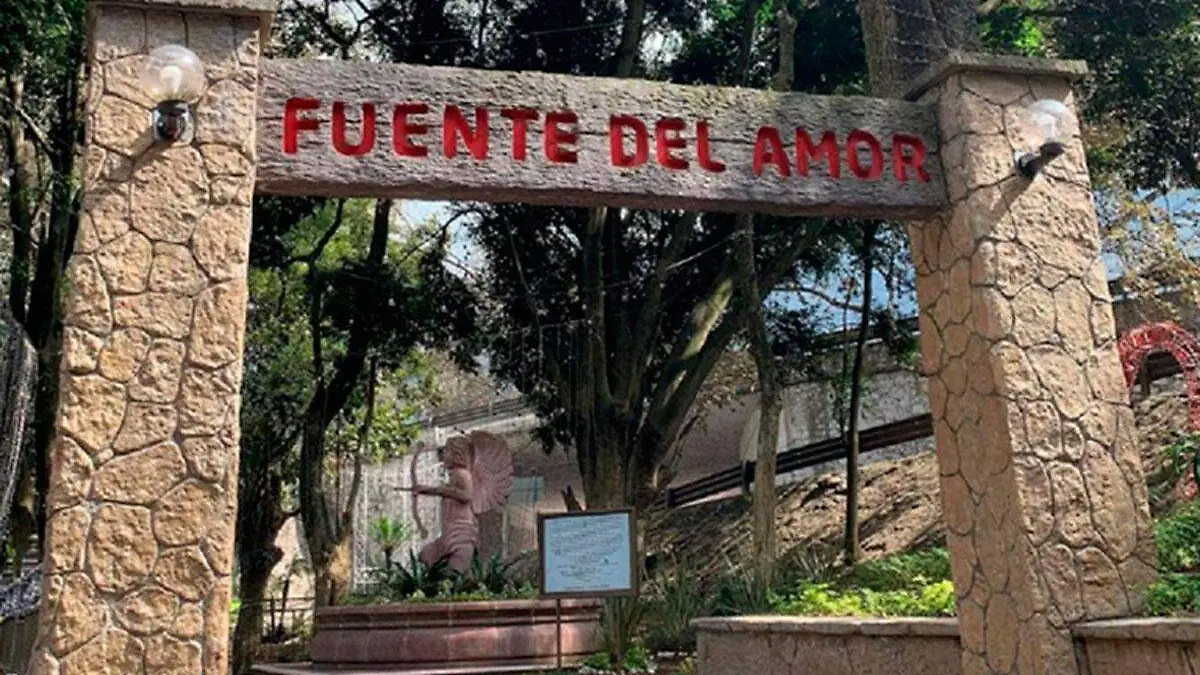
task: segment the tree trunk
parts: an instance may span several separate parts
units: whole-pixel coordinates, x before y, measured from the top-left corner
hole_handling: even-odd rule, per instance
[[[68,258],[78,229],[80,204],[80,193],[76,187],[76,161],[82,125],[80,118],[79,91],[84,41],[79,39],[72,44],[65,92],[57,101],[56,122],[51,131],[53,151],[50,161],[56,175],[51,188],[48,230],[38,250],[36,270],[31,287],[26,326],[31,341],[38,353],[38,369],[33,421],[37,531],[39,546],[43,546],[48,515],[46,507],[50,475],[50,448],[54,438],[60,391],[60,365],[63,341],[62,302]]]
[[[758,12],[762,4],[762,0],[748,0],[744,7],[745,14],[742,18],[743,22],[741,35],[742,39],[738,54],[738,58],[735,68],[738,86],[746,86],[749,79],[751,56],[753,52],[755,30]]]
[[[847,441],[847,490],[844,551],[846,567],[856,564],[860,556],[860,547],[858,521],[860,433],[860,418],[866,346],[869,332],[872,297],[872,269],[871,256],[878,226],[872,223],[864,226],[863,239],[860,255],[863,271],[862,281],[863,285],[860,323],[855,348],[854,362],[851,374]]]
[[[737,216],[737,240],[735,247],[742,301],[748,304],[751,351],[757,368],[760,392],[760,423],[758,432],[753,497],[753,548],[759,582],[768,587],[772,585],[777,554],[775,524],[776,493],[775,478],[777,463],[778,431],[782,405],[778,376],[759,292],[755,259],[753,216],[746,214]]]
[[[760,394],[760,410],[753,489],[753,550],[759,584],[768,589],[773,583],[777,554],[775,511],[777,500],[775,479],[776,475],[779,423],[782,411],[782,398],[777,367],[766,323],[755,255],[754,232],[754,218],[752,214],[739,214],[736,219],[735,255],[742,302],[746,304],[750,346],[758,375]],[[792,84],[792,45],[796,23],[784,6],[779,12],[778,19],[780,34],[780,69],[772,84],[776,89],[789,90]],[[756,16],[760,2],[749,2],[747,8],[739,60],[739,78],[743,85],[748,78],[750,54],[753,48]]]
[[[596,439],[590,452],[594,460],[591,470],[583,474],[583,488],[586,510],[604,510],[624,508],[632,505],[627,488],[627,477],[623,459],[624,453],[622,449],[616,446],[604,447]]]
[[[314,370],[318,379],[312,400],[306,412],[301,447],[299,502],[313,569],[316,607],[336,605],[348,595],[350,573],[347,528],[343,527],[341,505],[332,504],[325,483],[326,450],[325,437],[330,423],[344,408],[366,368],[370,337],[368,327],[358,324],[351,325],[346,354],[340,359],[327,383],[323,373],[321,328],[323,317],[320,291],[312,277],[310,320],[313,332]],[[370,247],[365,261],[368,269],[381,269],[386,259],[392,201],[380,200],[376,207]]]
[[[263,605],[272,570],[283,556],[282,551],[271,543],[265,548],[254,547],[258,550],[238,554],[239,572],[238,585],[241,604],[233,637],[231,671],[234,675],[245,675],[253,664],[263,633]],[[262,533],[239,533],[239,537],[246,536],[253,537],[258,541],[273,542],[274,536]]]
[[[232,649],[232,675],[242,675],[248,671],[263,634],[262,607],[272,571],[284,554],[274,543],[287,517],[282,510],[283,480],[277,459],[263,452],[252,453],[244,445],[240,462],[237,526],[235,539],[239,578],[238,591],[242,603],[234,633]]]
[[[902,98],[909,83],[952,51],[975,51],[979,50],[978,0],[859,0],[858,5],[868,60],[872,92],[877,96],[888,98]]]
[[[26,469],[26,462],[22,461],[24,456],[27,420],[31,402],[35,377],[35,353],[19,325],[11,325],[3,372],[3,393],[0,399],[0,548],[7,539],[11,509],[15,501],[22,475]]]
[[[646,9],[646,0],[628,0],[627,5],[627,13],[624,21],[622,39],[617,54],[617,61],[615,71],[616,77],[631,77],[641,46],[644,29]]]

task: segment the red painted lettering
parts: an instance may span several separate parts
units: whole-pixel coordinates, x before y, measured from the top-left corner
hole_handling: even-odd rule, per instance
[[[547,158],[552,162],[561,163],[578,163],[577,150],[561,147],[565,145],[576,145],[578,140],[578,133],[574,128],[564,129],[561,125],[578,125],[578,115],[570,111],[560,111],[547,114],[545,129],[545,150]]]
[[[462,112],[457,106],[446,106],[443,124],[443,152],[446,158],[453,158],[457,156],[458,145],[457,141],[460,137],[472,156],[477,160],[481,161],[487,159],[488,149],[488,111],[484,108],[475,108],[475,128],[472,130]]]
[[[773,127],[762,127],[758,132],[754,152],[754,173],[761,176],[766,165],[771,164],[775,166],[781,177],[790,177],[790,168],[788,159],[784,149],[779,131]]]
[[[806,177],[810,176],[810,161],[823,159],[828,164],[830,176],[835,179],[841,179],[841,167],[836,136],[831,130],[823,133],[819,144],[814,145],[810,135],[803,129],[797,129],[796,133],[797,155],[797,168],[800,175]]]
[[[407,157],[425,157],[429,153],[427,148],[410,142],[410,137],[424,135],[429,130],[426,125],[418,123],[411,123],[407,120],[409,115],[421,115],[430,113],[429,105],[423,104],[401,104],[396,106],[393,117],[393,148],[397,155]]]
[[[339,154],[356,157],[365,155],[374,148],[376,137],[376,112],[374,103],[363,103],[362,108],[362,129],[359,142],[355,144],[349,143],[346,139],[346,118],[345,103],[338,101],[333,103],[332,136],[332,143],[334,148]]]
[[[673,154],[671,150],[686,149],[686,141],[680,135],[686,125],[683,119],[675,118],[666,118],[659,121],[656,125],[656,155],[658,163],[665,168],[677,170],[686,170],[689,166],[688,161]]]
[[[896,179],[903,183],[909,180],[908,169],[915,171],[917,181],[925,183],[931,182],[931,177],[924,165],[927,155],[927,150],[923,140],[918,137],[902,134],[896,134],[893,139],[893,168]]]
[[[612,165],[618,167],[636,167],[645,164],[649,156],[649,133],[645,124],[637,118],[632,116],[616,115],[610,118],[610,151]],[[624,143],[626,129],[634,133],[635,149],[632,155],[625,153]]]
[[[871,181],[881,179],[884,169],[884,159],[882,147],[877,138],[868,132],[861,130],[855,130],[850,133],[847,139],[847,160],[853,174],[860,179]],[[860,156],[859,151],[861,145],[866,145],[871,155],[871,161],[870,166],[863,167]]]
[[[511,121],[513,125],[513,158],[518,161],[524,161],[527,157],[527,145],[528,123],[537,120],[540,114],[536,111],[526,108],[509,108],[501,110],[501,116]]]
[[[698,162],[703,169],[713,173],[723,173],[726,169],[726,165],[712,157],[709,126],[707,122],[698,122],[697,128]]]
[[[319,100],[308,98],[290,98],[285,104],[282,145],[284,154],[296,154],[298,150],[298,135],[300,131],[316,131],[319,127],[318,120],[298,117],[301,112],[315,110],[320,106]]]

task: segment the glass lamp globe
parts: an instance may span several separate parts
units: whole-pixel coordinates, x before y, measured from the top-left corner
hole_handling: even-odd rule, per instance
[[[1059,101],[1046,99],[1038,101],[1028,106],[1027,110],[1032,121],[1041,135],[1041,143],[1062,143],[1069,134],[1074,121],[1074,115],[1066,105]]]
[[[147,94],[157,102],[151,117],[151,124],[156,140],[164,142],[190,142],[194,126],[190,104],[199,99],[207,83],[202,63],[195,53],[180,45],[164,45],[151,51],[143,66],[140,81]]]
[[[1039,147],[1033,152],[1017,153],[1017,167],[1020,174],[1031,181],[1050,163],[1065,153],[1066,148],[1065,143],[1076,123],[1075,117],[1070,108],[1060,101],[1046,99],[1030,104],[1026,109],[1027,116],[1037,130]]]
[[[150,52],[143,67],[140,81],[148,95],[158,102],[168,101],[193,102],[199,98],[205,88],[206,80],[202,63],[195,53],[185,47],[177,45],[164,45]]]

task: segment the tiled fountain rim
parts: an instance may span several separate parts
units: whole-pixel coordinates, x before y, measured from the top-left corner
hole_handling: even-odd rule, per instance
[[[748,633],[804,633],[821,635],[864,636],[958,637],[958,621],[953,618],[840,618],[818,617],[752,616],[732,618],[707,618],[694,620],[692,624],[698,631]]]
[[[557,609],[555,600],[503,600],[497,601],[431,602],[403,602],[368,605],[349,605],[317,609],[317,616],[335,618],[375,615],[450,615],[462,613],[506,612],[532,611],[536,612],[549,611],[553,612]],[[584,610],[597,609],[603,606],[603,602],[596,600],[561,600],[561,610]]]

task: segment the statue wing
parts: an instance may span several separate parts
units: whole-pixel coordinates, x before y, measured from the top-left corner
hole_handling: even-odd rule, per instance
[[[473,485],[472,510],[477,514],[485,513],[501,506],[506,502],[508,493],[512,486],[514,470],[511,452],[502,438],[486,432],[477,431],[470,434],[470,440],[474,449],[474,462],[471,470]]]

